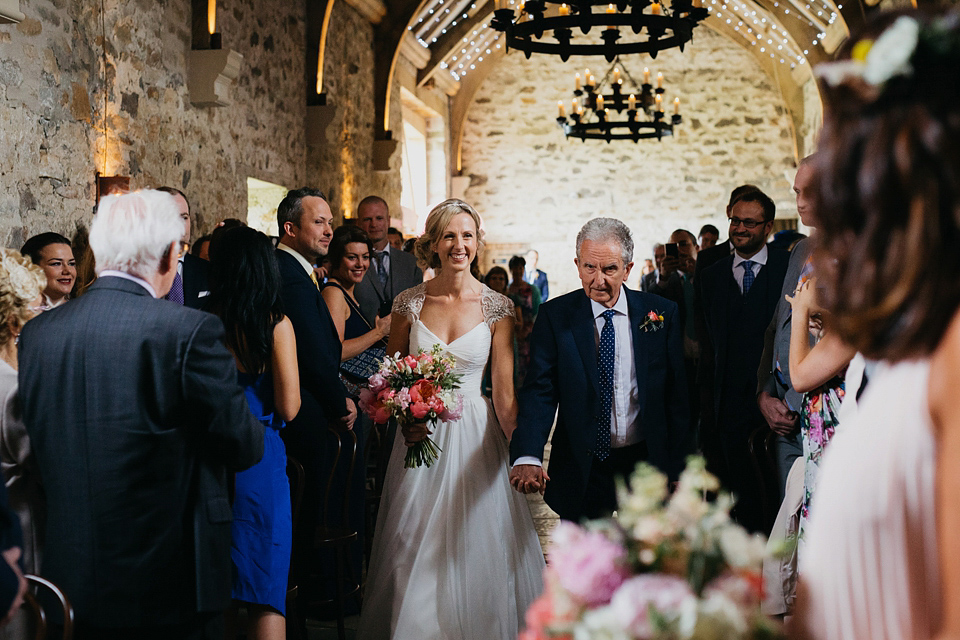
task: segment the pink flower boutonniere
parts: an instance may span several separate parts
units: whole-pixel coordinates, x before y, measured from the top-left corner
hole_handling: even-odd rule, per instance
[[[655,310],[648,313],[643,323],[639,324],[639,328],[645,332],[652,331],[657,331],[663,328],[664,324],[664,316]]]

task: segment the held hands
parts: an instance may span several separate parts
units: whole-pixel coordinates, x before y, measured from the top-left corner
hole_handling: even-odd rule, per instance
[[[431,433],[426,422],[419,422],[411,424],[401,425],[401,432],[404,438],[404,443],[408,448],[427,438]]]
[[[543,495],[546,487],[546,484],[550,479],[545,470],[541,466],[533,465],[515,465],[511,471],[509,478],[511,486],[520,493],[527,494],[538,492]]]
[[[759,394],[757,399],[758,407],[772,430],[779,435],[784,436],[790,435],[796,429],[798,421],[798,414],[790,409],[783,400],[773,396],[766,391],[764,391]]]

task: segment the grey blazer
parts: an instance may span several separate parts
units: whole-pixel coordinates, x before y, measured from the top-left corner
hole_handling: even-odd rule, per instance
[[[391,248],[389,252],[390,274],[385,287],[382,287],[371,255],[371,265],[361,282],[356,286],[355,295],[359,303],[362,314],[370,325],[374,326],[378,311],[382,304],[387,303],[391,304],[396,296],[403,291],[423,282],[423,274],[415,257],[411,254]]]
[[[235,360],[224,345],[224,327],[216,316],[150,296],[140,284],[116,277],[99,277],[83,296],[29,321],[21,334],[19,358],[19,391],[27,430],[46,493],[47,504],[43,575],[61,586],[74,604],[78,623],[106,627],[151,627],[192,622],[197,612],[219,612],[230,604],[232,510],[227,491],[227,473],[248,468],[262,459],[265,429],[252,415],[238,383]]]
[[[796,245],[791,253],[778,304],[771,322],[766,331],[764,349],[758,370],[758,385],[757,394],[765,390],[775,397],[785,400],[792,410],[799,411],[803,395],[794,390],[790,382],[788,357],[791,329],[792,307],[783,297],[792,294],[796,287],[802,270],[812,250],[809,239],[803,239]],[[779,362],[782,375],[779,381],[774,373],[775,362]]]

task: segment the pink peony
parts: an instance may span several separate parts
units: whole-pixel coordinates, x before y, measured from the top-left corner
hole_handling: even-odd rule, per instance
[[[608,603],[612,595],[630,574],[627,564],[627,555],[622,546],[612,541],[601,533],[587,531],[575,524],[562,521],[554,531],[550,560],[561,587],[578,600],[589,606],[599,606]]]
[[[435,411],[438,415],[445,410],[445,405],[438,395],[434,395],[429,398],[427,403],[433,411]]]
[[[368,385],[370,389],[374,392],[378,392],[387,386],[387,380],[381,373],[377,372],[371,376],[368,380]]]
[[[437,391],[431,382],[425,379],[419,380],[411,386],[409,391],[411,400],[414,402],[427,402]]]
[[[651,607],[668,619],[678,619],[683,610],[696,604],[696,597],[685,579],[673,575],[650,573],[637,576],[625,581],[612,597],[610,605],[613,615],[621,627],[633,638],[644,640],[654,637],[654,629],[650,614]]]
[[[734,603],[743,611],[748,613],[757,610],[763,597],[763,574],[753,571],[742,571],[740,572],[728,572],[716,578],[706,585],[704,592],[705,597],[715,594],[722,595]]]
[[[376,396],[374,392],[367,388],[364,388],[360,390],[359,400],[361,409],[369,413],[369,408],[376,398]]]
[[[374,411],[371,415],[372,421],[377,424],[384,424],[388,422],[391,416],[390,410],[386,407],[382,405]]]
[[[407,355],[403,360],[404,363],[412,369],[416,369],[418,362],[417,358],[411,355]]]
[[[549,595],[544,594],[535,600],[528,609],[525,615],[525,620],[528,630],[539,632],[543,631],[554,619],[553,608]]]
[[[456,405],[452,407],[450,406],[446,406],[440,415],[440,419],[444,421],[453,421],[461,418],[463,409],[463,398],[461,394],[456,394],[455,398]]]
[[[430,406],[423,402],[415,402],[417,401],[411,403],[410,410],[413,415],[415,419],[420,420],[424,419],[430,412]]]

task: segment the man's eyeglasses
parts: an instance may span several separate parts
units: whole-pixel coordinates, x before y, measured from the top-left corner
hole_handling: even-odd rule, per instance
[[[765,223],[765,221],[757,221],[748,219],[730,218],[729,220],[731,229],[741,225],[746,229],[751,230]]]

